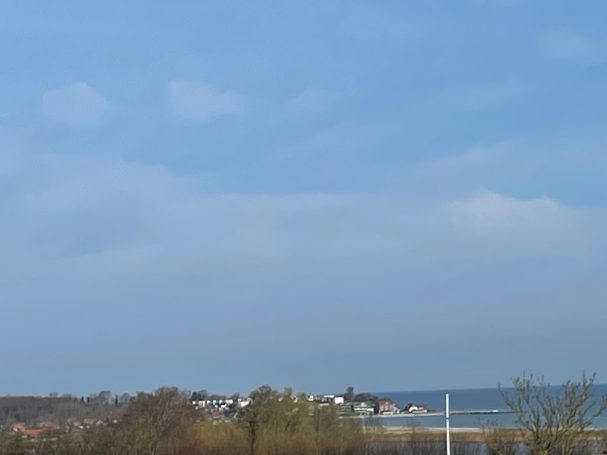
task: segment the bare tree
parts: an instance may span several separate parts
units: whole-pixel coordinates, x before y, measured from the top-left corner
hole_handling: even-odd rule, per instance
[[[592,392],[596,374],[589,376],[583,374],[580,381],[567,381],[560,388],[551,386],[541,377],[536,379],[533,375],[524,373],[522,377],[513,378],[513,391],[498,388],[505,403],[515,414],[518,425],[524,432],[525,442],[533,454],[542,455],[556,454],[569,455],[584,442],[584,434],[587,429],[592,426],[593,421],[607,410],[607,395],[597,398],[593,396]]]
[[[93,428],[86,432],[79,438],[80,448],[80,453],[84,455],[154,455],[179,453],[178,446],[183,436],[191,426],[193,422],[193,409],[184,393],[175,388],[161,388],[152,393],[140,393],[131,402],[118,423],[99,428]]]
[[[518,451],[517,449],[518,443],[521,438],[519,431],[514,431],[510,429],[506,429],[500,426],[497,421],[492,421],[482,425],[483,440],[485,444],[487,453],[489,455],[516,455]]]
[[[250,396],[252,403],[245,407],[241,415],[241,420],[245,425],[247,429],[249,438],[249,447],[251,455],[255,455],[261,431],[264,426],[266,426],[271,419],[271,404],[277,399],[279,394],[268,385],[263,385],[251,393]]]
[[[180,433],[193,422],[193,411],[185,394],[176,388],[160,388],[152,394],[141,393],[131,403],[125,413],[122,421],[124,428],[128,429],[130,434],[130,442],[134,443],[133,452],[137,454],[154,455],[158,453],[161,446],[172,443],[174,439],[179,437]]]

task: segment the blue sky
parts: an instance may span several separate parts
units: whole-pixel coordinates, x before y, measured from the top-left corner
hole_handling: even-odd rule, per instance
[[[607,373],[600,350],[607,342],[607,151],[607,5],[602,0],[583,2],[512,0],[464,0],[460,1],[158,2],[52,2],[4,1],[0,7],[0,330],[1,394],[147,390],[166,384],[221,392],[248,391],[263,383],[311,391],[424,389],[493,386],[529,369],[555,383],[594,370],[607,383]]]

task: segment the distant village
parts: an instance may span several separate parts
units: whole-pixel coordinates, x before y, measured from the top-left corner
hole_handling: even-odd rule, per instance
[[[94,418],[85,418],[81,420],[74,418],[68,418],[65,425],[60,425],[58,421],[40,421],[35,427],[29,427],[23,422],[14,422],[9,427],[10,431],[18,434],[24,437],[36,437],[53,436],[61,433],[79,431],[95,427],[104,426],[109,423],[108,421]],[[118,420],[114,419],[115,424]]]
[[[366,400],[358,401],[354,400],[350,401],[346,401],[344,396],[340,395],[310,395],[307,400],[321,404],[333,404],[339,406],[339,413],[342,415],[356,415],[361,416],[384,415],[407,414],[421,414],[428,413],[428,409],[426,405],[412,403],[410,402],[400,406],[392,400],[388,398],[375,399],[375,397]]]
[[[361,394],[349,400],[343,395],[325,394],[323,395],[307,395],[305,399],[320,406],[336,406],[339,415],[344,417],[407,414],[424,414],[429,412],[427,406],[410,402],[400,406],[389,398],[378,398],[368,394]],[[216,419],[230,419],[238,416],[238,411],[251,403],[251,398],[234,398],[198,399],[195,395],[191,403],[195,408],[204,412],[210,417]],[[293,394],[293,400],[304,399]]]
[[[7,431],[28,438],[46,437],[66,433],[77,432],[97,427],[101,427],[119,422],[124,408],[129,402],[126,398],[112,400],[107,395],[92,401],[63,398],[45,398],[41,397],[23,398],[25,400],[56,400],[64,406],[71,401],[73,407],[78,410],[80,417],[71,416],[64,411],[53,413],[47,410],[37,418],[32,417],[24,421],[19,420],[19,412],[12,419],[8,412],[4,412],[5,418],[4,424],[0,424],[0,430]],[[388,398],[379,398],[367,393],[355,394],[351,391],[341,395],[330,394],[316,395],[292,395],[293,401],[304,400],[317,406],[334,406],[340,416],[344,417],[424,414],[430,412],[424,404],[408,403],[401,405]],[[192,393],[189,402],[200,419],[209,419],[217,421],[229,421],[237,419],[244,408],[252,403],[251,397],[241,397],[237,394],[230,397],[219,395],[210,395],[205,391]],[[81,417],[89,409],[94,416]]]

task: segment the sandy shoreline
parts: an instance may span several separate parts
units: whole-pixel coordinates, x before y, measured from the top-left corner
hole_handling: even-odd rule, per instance
[[[385,433],[396,433],[400,434],[419,433],[445,433],[445,427],[422,427],[400,426],[384,426],[381,431]],[[451,434],[458,433],[476,433],[484,431],[480,428],[470,427],[461,427],[459,428],[451,428],[450,430]]]
[[[445,440],[445,427],[422,427],[400,426],[367,426],[363,431],[368,435],[379,441],[409,441],[416,440],[420,442],[436,442]],[[491,430],[484,430],[483,428],[471,427],[461,427],[459,428],[451,428],[451,441],[454,443],[484,443]],[[508,440],[521,441],[523,438],[523,434],[520,430],[513,428],[502,428],[497,430],[502,436]],[[601,439],[607,437],[607,429],[588,429],[589,437]]]

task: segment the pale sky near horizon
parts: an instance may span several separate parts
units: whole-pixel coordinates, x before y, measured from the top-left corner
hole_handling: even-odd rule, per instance
[[[149,390],[162,385],[242,394],[264,383],[311,392],[337,392],[352,384],[357,390],[414,390],[492,386],[530,370],[554,383],[591,371],[607,382],[603,349],[607,341],[607,3],[529,0],[307,1],[46,2],[0,1],[0,394]]]

